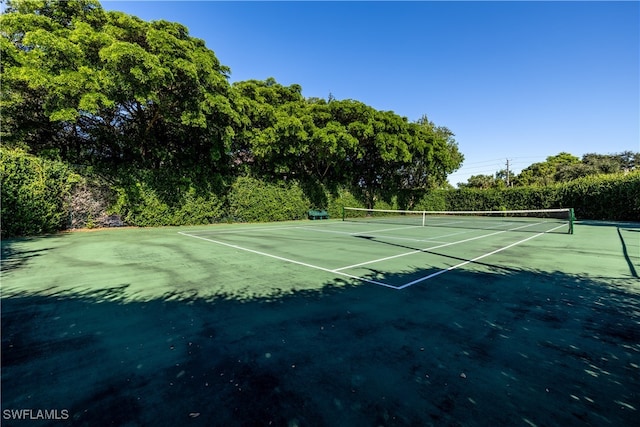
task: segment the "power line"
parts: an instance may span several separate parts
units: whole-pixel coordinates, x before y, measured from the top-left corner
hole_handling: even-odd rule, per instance
[[[465,177],[477,175],[484,175],[495,176],[501,171],[505,174],[504,178],[507,186],[511,186],[513,177],[521,170],[533,164],[532,160],[544,161],[547,157],[539,156],[523,156],[519,157],[512,157],[506,158],[506,170],[505,167],[505,158],[486,160],[469,163],[470,167],[465,165],[453,173],[449,175],[449,179],[461,179]]]
[[[468,164],[468,165],[472,165],[486,163],[502,161],[502,158],[497,158],[499,159],[495,159],[480,161],[469,163]]]
[[[462,167],[459,169],[462,171],[483,170],[487,170],[490,168],[497,167],[499,170],[504,163],[504,158],[500,158],[496,159],[486,160],[468,163],[464,162]],[[532,164],[532,162],[524,159],[535,159],[539,160],[544,158],[537,156],[533,157],[510,157],[509,162],[510,166],[522,165],[526,165],[528,166]]]
[[[481,173],[486,172],[494,172],[503,169],[504,161],[504,157],[499,159],[496,159],[474,162],[468,164],[464,164],[456,173],[466,173],[477,172]],[[529,166],[535,162],[526,161],[521,159],[539,159],[542,157],[509,157],[509,169],[511,172],[515,169],[519,169],[519,166]]]

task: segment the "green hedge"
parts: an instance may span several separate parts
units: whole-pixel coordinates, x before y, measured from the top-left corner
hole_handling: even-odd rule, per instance
[[[233,184],[228,195],[230,216],[232,220],[242,222],[258,222],[292,220],[306,218],[307,212],[310,207],[310,202],[297,183],[285,184],[278,184],[266,182],[249,177],[240,177]]]
[[[364,204],[357,200],[353,194],[348,191],[344,189],[338,189],[336,194],[332,195],[329,199],[327,210],[331,218],[336,218],[334,219],[342,218],[343,212],[343,207],[358,207],[363,208]]]
[[[449,210],[447,203],[447,194],[452,190],[434,190],[424,195],[417,203],[414,210],[439,211]]]
[[[126,224],[137,226],[190,225],[232,221],[245,222],[260,222],[304,219],[309,208],[325,208],[332,218],[342,218],[342,206],[363,207],[363,203],[347,190],[339,189],[315,200],[325,199],[328,206],[315,206],[298,183],[272,183],[249,177],[238,177],[226,190],[196,189],[187,182],[176,184],[159,182],[150,175],[143,174],[120,185],[112,185],[111,190],[117,194],[116,202],[111,204],[107,212],[119,215]],[[517,187],[500,190],[459,189],[455,190],[432,190],[422,197],[413,208],[417,210],[493,210],[574,207],[578,219],[617,220],[640,221],[640,171],[629,174],[592,176],[557,185],[544,187]],[[2,236],[31,235],[54,232],[69,226],[70,199],[74,185],[87,181],[63,163],[32,156],[21,150],[12,150],[0,148],[0,156]],[[377,202],[375,207],[385,209],[397,207],[398,200],[394,199],[390,202]]]
[[[193,187],[183,191],[176,187],[170,200],[154,188],[149,182],[142,180],[118,189],[118,200],[111,210],[120,215],[126,224],[138,226],[187,225],[206,224],[229,221],[244,222],[258,222],[292,220],[305,218],[310,205],[309,201],[298,184],[278,184],[265,182],[249,177],[240,177],[235,180],[226,194],[218,195],[212,193],[204,195],[198,194]]]
[[[183,190],[176,188],[174,196],[177,202],[167,201],[153,188],[145,181],[134,183],[126,187],[117,188],[118,197],[117,201],[110,211],[121,216],[122,220],[129,225],[141,226],[190,225],[216,223],[227,220],[227,214],[224,204],[224,199],[214,194],[198,195],[193,187]]]
[[[540,209],[574,207],[577,219],[616,220],[640,221],[640,172],[623,174],[590,176],[562,184],[541,187],[514,187],[500,190],[496,189],[478,189],[434,190],[425,195],[416,205],[417,210],[493,210]]]
[[[3,236],[31,235],[54,232],[65,228],[69,219],[68,206],[73,185],[81,181],[81,177],[73,172],[64,164],[60,162],[39,158],[29,154],[22,150],[16,150],[0,148],[0,180],[1,190],[0,195],[2,203],[1,212],[1,228]]]
[[[558,187],[559,198],[569,207],[575,207],[577,219],[586,219],[627,221],[640,221],[640,171],[623,175],[607,175],[586,177]]]

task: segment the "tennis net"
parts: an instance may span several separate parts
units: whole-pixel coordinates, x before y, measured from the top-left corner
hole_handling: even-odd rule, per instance
[[[372,209],[349,207],[343,207],[343,221],[349,221],[406,225],[426,227],[437,227],[487,229],[530,232],[565,232],[573,235],[574,212],[572,208],[523,210],[475,211],[428,211]]]

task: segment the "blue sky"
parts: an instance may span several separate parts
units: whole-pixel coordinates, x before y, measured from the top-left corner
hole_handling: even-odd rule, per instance
[[[640,2],[278,2],[150,1],[101,1],[105,10],[119,10],[146,20],[166,19],[188,26],[191,36],[201,39],[231,71],[230,82],[273,77],[281,84],[301,84],[304,97],[327,97],[330,93],[337,99],[356,99],[380,110],[390,110],[413,121],[425,114],[438,125],[451,128],[466,160],[460,170],[449,177],[451,183],[465,182],[471,174],[492,174],[505,167],[507,158],[516,173],[526,166],[564,151],[580,157],[586,153],[614,153],[628,150],[640,151]]]

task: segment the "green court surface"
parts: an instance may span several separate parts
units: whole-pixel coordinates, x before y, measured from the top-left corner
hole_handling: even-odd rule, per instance
[[[574,235],[564,223],[513,222],[482,227],[449,223],[421,225],[326,220],[145,229],[113,229],[2,241],[2,425],[230,426],[583,426],[633,426],[640,416],[640,223],[576,222]],[[66,411],[67,419],[28,421],[15,419],[21,409]]]

